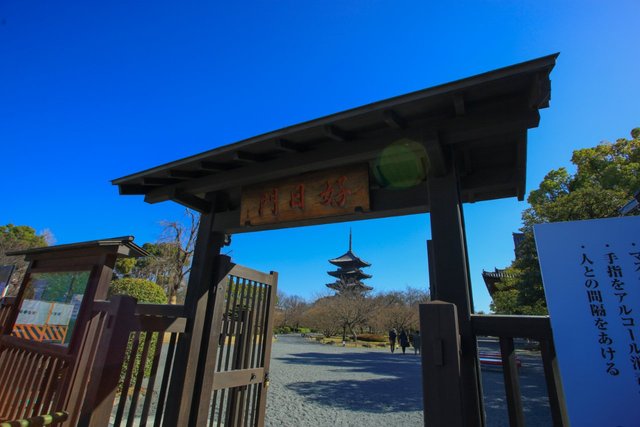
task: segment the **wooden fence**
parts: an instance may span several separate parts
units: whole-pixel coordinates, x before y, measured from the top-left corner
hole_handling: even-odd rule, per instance
[[[460,345],[457,312],[454,304],[435,301],[420,306],[420,322],[423,333],[422,358],[425,421],[425,425],[464,426],[463,410],[468,410],[461,399],[460,370]],[[509,421],[512,427],[520,427],[525,425],[517,362],[514,343],[514,338],[522,338],[539,341],[553,426],[569,426],[550,324],[549,316],[515,316],[471,315],[471,326],[474,337],[495,337],[499,340]]]
[[[105,426],[110,425],[143,426],[150,425],[157,426],[161,425],[178,335],[184,333],[186,324],[183,307],[178,305],[137,304],[131,302],[129,297],[116,297],[109,301],[98,301],[94,303],[92,320],[101,334],[96,351],[88,387],[82,406],[79,411],[79,425]]]
[[[35,343],[15,337],[5,336],[0,347],[0,420],[4,420],[28,418],[39,414],[55,412],[62,407],[67,396],[66,390],[70,380],[71,357],[53,348],[40,346]],[[0,333],[2,332],[10,316],[11,309],[15,303],[15,298],[3,298],[0,304]]]
[[[66,356],[57,352],[51,352],[35,343],[11,336],[0,350],[0,420],[17,419],[64,410],[70,413],[68,425],[120,425],[159,426],[162,420],[177,337],[184,332],[186,321],[182,306],[138,304],[130,297],[116,296],[110,301],[94,301],[92,315],[82,344],[81,357],[72,373]],[[0,328],[4,327],[15,298],[4,298],[0,303]]]
[[[564,399],[556,357],[549,316],[508,316],[486,315],[471,315],[473,331],[476,337],[487,336],[499,338],[502,360],[505,389],[510,425],[519,427],[525,425],[514,342],[514,338],[524,338],[539,342],[552,420],[554,426],[568,426],[568,421],[564,404]]]
[[[77,358],[67,354],[57,346],[10,336],[11,331],[6,331],[0,351],[0,420],[15,420],[63,410],[69,414],[64,426],[152,426],[171,425],[172,419],[166,417],[168,405],[174,405],[179,399],[171,399],[168,395],[179,337],[187,328],[187,316],[182,305],[137,304],[132,297],[117,295],[106,301],[93,301],[90,307],[91,314],[81,340]],[[198,424],[223,425],[263,425],[270,353],[273,310],[276,293],[277,273],[266,274],[237,265],[230,265],[225,276],[217,286],[219,298],[211,317],[211,332],[207,355],[207,368],[204,373],[198,420]],[[0,328],[6,327],[15,298],[0,299]]]

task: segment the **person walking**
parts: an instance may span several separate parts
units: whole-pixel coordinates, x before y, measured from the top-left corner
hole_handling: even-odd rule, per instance
[[[397,333],[395,328],[391,328],[393,329],[389,330],[389,341],[390,345],[391,353],[394,353],[395,349],[396,340],[397,336]]]
[[[412,338],[414,350],[414,354],[420,354],[421,344],[420,330],[416,330],[412,335]]]
[[[405,330],[403,329],[402,329],[399,335],[399,345],[401,346],[403,354],[405,354],[406,350],[406,349],[409,345],[409,341],[408,336]]]

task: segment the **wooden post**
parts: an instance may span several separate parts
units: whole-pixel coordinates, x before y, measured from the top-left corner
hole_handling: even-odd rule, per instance
[[[501,354],[503,365],[503,372],[509,419],[511,427],[522,427],[525,425],[519,381],[518,370],[513,337],[499,337]]]
[[[461,427],[465,425],[463,416],[462,393],[460,377],[460,346],[456,308],[454,304],[436,301],[419,305],[420,327],[422,337],[421,348],[424,419],[424,426],[436,426]]]
[[[201,357],[200,364],[198,371],[196,387],[199,398],[198,406],[193,407],[191,425],[206,425],[208,421],[215,368],[218,354],[218,342],[220,338],[219,332],[222,324],[222,316],[214,317],[214,313],[222,313],[223,305],[228,284],[227,275],[231,268],[231,259],[227,256],[222,255],[215,258],[215,262],[216,266],[214,279],[215,283],[214,294],[208,298],[209,308],[206,316],[202,347],[200,353],[205,357]],[[218,334],[213,332],[218,330]]]
[[[124,359],[129,336],[134,320],[136,301],[132,296],[116,295],[111,298],[110,308],[96,353],[94,363],[77,426],[92,426],[99,427],[108,425]]]
[[[199,388],[198,371],[200,364],[202,341],[207,338],[202,335],[207,331],[206,322],[206,315],[209,304],[209,297],[217,284],[216,277],[216,258],[219,254],[224,241],[224,234],[213,231],[214,218],[215,194],[208,194],[207,199],[211,204],[211,211],[201,215],[198,233],[184,305],[185,313],[188,318],[185,333],[180,336],[177,345],[169,389],[169,396],[162,424],[166,427],[191,425],[192,410],[196,412],[200,400],[196,390]]]
[[[547,389],[553,424],[554,427],[570,426],[559,369],[552,337],[549,338],[540,340],[542,358]]]
[[[463,410],[465,426],[484,426],[484,418],[477,352],[477,344],[471,325],[472,308],[470,283],[468,277],[468,264],[461,202],[459,198],[458,181],[454,170],[450,170],[446,175],[439,177],[429,177],[427,181],[429,191],[430,217],[432,237],[433,261],[431,265],[436,270],[430,274],[437,282],[431,286],[433,293],[432,298],[455,304],[457,309],[458,325],[461,336],[461,377]]]

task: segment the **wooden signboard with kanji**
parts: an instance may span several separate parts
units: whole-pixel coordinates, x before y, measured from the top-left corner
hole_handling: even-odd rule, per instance
[[[358,211],[370,211],[368,164],[363,164],[335,169],[310,173],[280,180],[243,188],[241,200],[241,225],[256,225],[295,221],[314,218],[348,215]]]

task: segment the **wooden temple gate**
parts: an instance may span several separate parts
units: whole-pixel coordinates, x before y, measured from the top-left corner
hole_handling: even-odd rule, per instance
[[[434,298],[453,305],[455,315],[442,318],[442,329],[423,350],[425,424],[479,426],[485,425],[476,337],[484,332],[501,336],[505,364],[512,425],[522,425],[522,410],[518,403],[519,392],[512,370],[513,353],[509,326],[499,320],[487,322],[474,316],[462,204],[508,197],[525,198],[527,130],[539,126],[539,110],[550,105],[550,74],[558,55],[552,55],[357,108],[255,137],[112,181],[123,195],[142,195],[147,203],[173,201],[202,213],[202,222],[184,310],[194,317],[192,326],[177,344],[180,361],[172,372],[170,394],[181,398],[167,407],[167,417],[178,425],[202,425],[210,408],[208,380],[201,375],[212,362],[206,359],[210,327],[207,306],[212,304],[208,284],[222,273],[214,263],[225,240],[232,234],[429,212],[432,236],[429,253],[431,287]],[[549,369],[551,397],[555,425],[564,425],[563,406],[556,370]],[[532,334],[550,341],[549,329],[545,327]],[[554,368],[552,347],[547,346],[544,359]],[[536,319],[518,319],[526,324],[539,325]]]
[[[235,267],[220,251],[232,234],[291,227],[429,212],[432,238],[428,249],[432,297],[442,302],[421,306],[423,338],[423,380],[425,423],[434,426],[481,426],[485,425],[476,337],[485,334],[500,337],[511,425],[523,425],[512,338],[525,335],[541,340],[554,425],[566,425],[548,320],[529,318],[489,318],[474,316],[462,205],[466,203],[509,197],[525,198],[527,130],[539,125],[539,109],[547,107],[550,97],[550,74],[558,55],[553,55],[372,104],[256,137],[115,180],[122,195],[143,195],[147,203],[174,201],[202,213],[184,307],[137,305],[125,296],[95,304],[87,312],[90,334],[80,358],[88,358],[84,397],[79,407],[64,406],[81,425],[105,426],[111,419],[115,424],[167,426],[206,425],[262,425],[267,388],[271,313],[277,277]],[[124,383],[113,413],[119,379]],[[128,342],[134,355],[124,359]],[[150,358],[149,378],[144,374]]]

